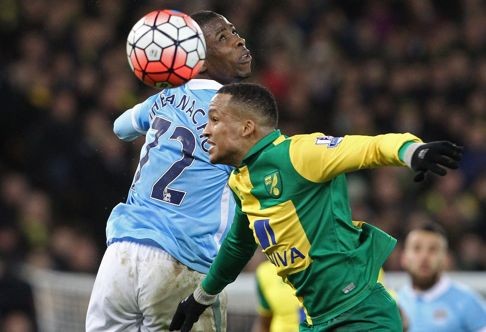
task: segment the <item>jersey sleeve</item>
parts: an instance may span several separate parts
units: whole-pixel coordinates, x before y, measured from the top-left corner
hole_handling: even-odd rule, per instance
[[[236,206],[234,219],[227,236],[221,246],[220,250],[211,266],[209,271],[202,283],[202,287],[208,294],[217,294],[221,292],[225,286],[233,282],[246,265],[253,255],[258,245],[254,241],[253,235],[249,227],[249,221],[245,214]]]
[[[114,122],[113,130],[117,137],[125,141],[132,141],[141,135],[145,135],[150,126],[149,116],[150,110],[149,106],[153,104],[153,100],[157,95],[151,97],[144,102],[136,105],[133,108],[129,109],[119,116]]]
[[[470,293],[466,304],[463,308],[464,319],[463,320],[464,325],[466,326],[468,331],[486,331],[486,303],[478,296],[476,294]]]
[[[293,136],[290,146],[290,158],[293,166],[297,172],[307,179],[314,182],[325,182],[341,174],[361,169],[370,168],[381,166],[406,166],[400,159],[398,154],[402,145],[407,142],[422,142],[419,138],[409,133],[403,134],[387,134],[375,136],[370,136],[350,135],[342,137],[338,137],[326,136],[321,133],[313,133],[315,134]]]

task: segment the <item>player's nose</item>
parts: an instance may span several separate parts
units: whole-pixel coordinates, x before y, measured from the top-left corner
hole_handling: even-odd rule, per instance
[[[202,133],[203,137],[209,137],[210,133],[209,134],[209,129],[208,129],[209,127],[210,126],[206,125]]]
[[[246,44],[246,40],[240,36],[238,34],[237,37],[237,41],[236,45],[239,47],[243,47],[242,46],[244,47]]]

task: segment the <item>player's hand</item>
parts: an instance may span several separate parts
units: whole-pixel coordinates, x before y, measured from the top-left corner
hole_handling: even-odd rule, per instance
[[[200,316],[209,305],[205,305],[200,303],[195,300],[193,294],[191,295],[179,303],[176,312],[173,317],[171,323],[169,327],[169,331],[179,330],[182,332],[189,332],[195,322],[197,322]]]
[[[459,146],[447,141],[436,141],[420,145],[413,153],[411,161],[412,169],[418,172],[414,178],[414,182],[420,182],[424,180],[427,172],[431,172],[438,175],[442,176],[446,175],[447,172],[446,168],[453,169],[457,169],[459,161],[461,160],[462,156],[463,147]]]

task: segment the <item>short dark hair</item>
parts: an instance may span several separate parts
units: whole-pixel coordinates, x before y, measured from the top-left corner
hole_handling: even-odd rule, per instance
[[[447,235],[445,230],[439,223],[431,221],[427,221],[420,225],[416,228],[414,229],[419,230],[426,231],[438,234],[444,237],[445,238],[447,238]]]
[[[439,223],[432,221],[426,221],[411,229],[410,232],[415,231],[421,231],[430,232],[435,234],[438,235],[444,239],[446,244],[448,243],[448,239],[447,234],[444,228]]]
[[[264,87],[260,85],[252,83],[233,83],[222,86],[218,91],[217,94],[230,94],[232,97],[231,101],[239,102],[247,105],[256,114],[261,117],[265,125],[271,127],[276,128],[278,124],[278,110],[276,100],[270,91]]]
[[[215,12],[207,10],[203,10],[194,13],[190,15],[193,20],[199,25],[202,30],[206,24],[214,19],[222,17],[223,16]]]

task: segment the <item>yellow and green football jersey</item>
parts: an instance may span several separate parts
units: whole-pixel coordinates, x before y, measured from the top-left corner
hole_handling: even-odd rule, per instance
[[[395,246],[396,240],[377,228],[363,222],[353,221],[349,205],[345,173],[360,169],[381,166],[405,166],[399,157],[399,149],[407,142],[421,140],[410,134],[390,134],[375,136],[354,136],[332,137],[319,133],[286,137],[275,131],[264,138],[251,148],[240,166],[231,173],[229,183],[237,202],[237,209],[232,227],[202,287],[211,294],[217,293],[227,284],[233,281],[259,244],[267,257],[277,268],[277,273],[294,289],[305,310],[308,324],[318,324],[333,318],[351,308],[368,296],[376,284],[380,268]]]

